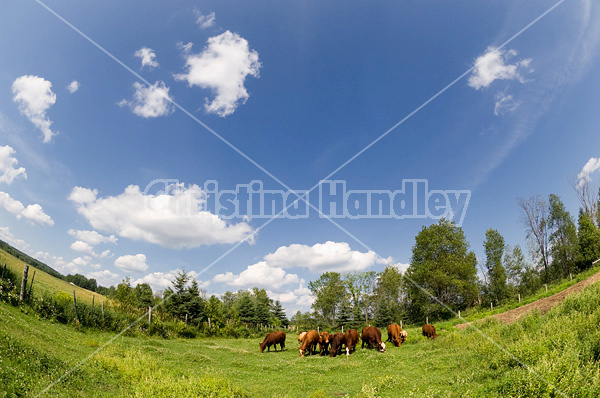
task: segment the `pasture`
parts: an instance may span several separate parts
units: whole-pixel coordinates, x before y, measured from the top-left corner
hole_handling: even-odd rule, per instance
[[[100,305],[102,300],[107,301],[107,298],[99,294],[69,283],[63,280],[57,278],[43,271],[29,266],[27,290],[29,287],[35,270],[35,277],[33,285],[33,293],[40,298],[43,294],[53,295],[59,292],[66,292],[72,296],[73,289],[76,291],[76,296],[78,301],[88,304],[92,304],[92,299],[95,295],[95,304]],[[7,268],[12,270],[21,280],[25,263],[19,259],[11,255],[0,249],[0,264],[7,263]]]

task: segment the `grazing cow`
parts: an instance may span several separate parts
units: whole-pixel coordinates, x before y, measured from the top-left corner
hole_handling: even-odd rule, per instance
[[[308,355],[314,355],[316,352],[316,347],[319,340],[319,333],[315,330],[310,330],[304,337],[302,344],[299,350],[300,357],[304,357],[304,354],[308,351]]]
[[[319,341],[320,355],[327,355],[329,352],[329,347],[331,335],[326,331],[322,331],[319,337]]]
[[[437,338],[436,330],[435,326],[434,326],[430,324],[425,324],[422,328],[422,335],[428,338],[433,338],[433,339]]]
[[[362,329],[362,343],[361,348],[365,348],[364,347],[366,343],[368,349],[375,347],[381,352],[385,352],[385,344],[381,340],[381,331],[377,327],[368,326]]]
[[[346,349],[346,353],[347,357],[350,353],[354,352],[355,348],[358,343],[360,339],[357,330],[353,329],[350,329],[346,331],[344,336]]]
[[[403,330],[400,332],[401,342],[404,343],[407,339],[407,331]]]
[[[401,333],[402,333],[401,328],[398,324],[392,324],[387,327],[388,342],[392,342],[394,346],[398,347],[400,346],[402,342]]]
[[[304,336],[305,336],[307,332],[303,331],[298,335],[298,347],[300,347],[304,338]]]
[[[334,357],[337,355],[341,354],[342,345],[346,344],[345,343],[345,337],[343,333],[339,332],[337,332],[330,337],[331,346],[330,349],[330,357]]]
[[[277,331],[279,332],[268,333],[262,343],[259,343],[261,354],[266,346],[269,353],[272,344],[276,353],[277,351],[277,344],[279,344],[282,352],[285,348],[285,344],[286,334],[282,331]]]

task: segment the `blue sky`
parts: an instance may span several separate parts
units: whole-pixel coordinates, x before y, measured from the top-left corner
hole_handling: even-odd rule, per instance
[[[200,209],[189,217],[174,216],[173,207],[181,203],[202,204],[204,182],[215,179],[224,190],[259,179],[267,190],[283,187],[216,136],[222,137],[293,190],[310,188],[473,66],[473,70],[333,176],[355,190],[399,190],[406,179],[428,179],[430,189],[472,191],[462,226],[479,258],[486,228],[498,228],[508,243],[526,245],[515,197],[558,193],[574,216],[579,206],[569,182],[585,168],[584,178],[597,179],[600,114],[600,83],[598,49],[600,34],[600,7],[590,0],[566,0],[502,48],[498,47],[557,3],[552,1],[362,2],[353,5],[340,1],[240,2],[222,1],[130,2],[92,1],[79,4],[60,0],[42,2],[65,22],[34,0],[4,1],[0,15],[0,213],[1,237],[64,273],[81,272],[108,286],[127,276],[162,289],[177,269],[191,270],[209,294],[259,285],[281,300],[289,312],[311,307],[306,284],[324,271],[381,270],[390,262],[404,268],[409,261],[415,234],[433,219],[335,219],[350,235],[312,210],[306,220],[277,219],[260,229],[266,218],[226,218]],[[178,190],[144,192],[149,183],[162,179],[179,180]],[[121,65],[65,23],[70,23],[120,61]],[[317,206],[317,191],[308,197]]]

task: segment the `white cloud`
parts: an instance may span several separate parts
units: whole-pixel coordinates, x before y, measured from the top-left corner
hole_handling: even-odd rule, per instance
[[[16,168],[17,163],[18,165],[18,160],[11,155],[15,155],[15,151],[11,146],[5,145],[7,146],[0,146],[0,183],[6,183],[10,185],[16,178],[21,177],[25,179],[27,178],[26,170],[22,167]]]
[[[31,222],[38,225],[46,225],[53,226],[54,222],[51,217],[44,213],[42,207],[38,204],[33,204],[26,207],[19,201],[14,199],[8,194],[4,192],[0,192],[0,205],[19,219],[22,217]]]
[[[137,50],[133,55],[141,59],[141,67],[147,66],[151,69],[160,66],[156,60],[156,56],[155,51],[150,48],[144,47]]]
[[[67,232],[72,236],[73,236],[78,240],[82,241],[90,245],[94,246],[103,243],[112,243],[116,245],[117,239],[114,235],[106,236],[101,234],[96,231],[82,230],[75,230],[71,229]]]
[[[211,89],[216,97],[211,101],[206,99],[205,108],[206,112],[216,114],[222,117],[232,114],[239,105],[245,103],[249,96],[244,84],[245,80],[248,75],[258,78],[260,65],[258,53],[254,50],[250,50],[248,41],[235,33],[227,31],[220,35],[209,38],[207,47],[199,54],[189,54],[190,45],[185,52],[187,73],[174,75],[176,80],[185,80],[190,87],[195,86]]]
[[[67,86],[67,90],[72,94],[79,90],[80,84],[78,81],[74,80]]]
[[[119,275],[108,270],[103,270],[101,271],[95,271],[89,272],[85,275],[86,277],[96,279],[98,285],[107,287],[116,285],[121,282],[121,278]]]
[[[24,115],[38,128],[42,131],[44,138],[44,143],[50,142],[56,133],[51,131],[50,127],[52,123],[46,116],[46,112],[56,101],[56,95],[51,91],[52,83],[40,77],[31,75],[25,75],[16,79],[12,84],[13,100],[18,104],[20,112]]]
[[[29,250],[29,245],[24,240],[16,238],[10,231],[8,227],[0,227],[0,239],[6,242],[12,246],[20,250],[25,252]]]
[[[143,254],[138,254],[136,255],[127,255],[121,256],[115,260],[114,265],[123,271],[128,272],[142,272],[147,270],[148,266],[146,263],[146,256]]]
[[[234,243],[246,240],[252,242],[254,230],[246,223],[230,224],[210,212],[201,210],[205,203],[205,194],[196,184],[186,188],[182,183],[169,192],[163,192],[155,195],[142,193],[138,186],[130,185],[121,195],[102,198],[97,197],[97,191],[78,187],[74,188],[69,198],[76,204],[78,212],[86,218],[95,229],[107,233],[113,233],[129,239],[140,240],[170,248],[189,248],[220,243]]]
[[[204,15],[198,10],[194,10],[195,13],[197,17],[196,23],[201,27],[199,28],[203,29],[208,28],[214,26],[216,17],[214,12],[212,12],[206,15]]]
[[[361,271],[375,264],[382,264],[390,262],[391,259],[380,259],[375,252],[371,251],[365,252],[353,251],[347,242],[336,242],[328,241],[325,243],[320,243],[312,246],[297,244],[279,247],[276,251],[265,256],[265,260],[272,266],[284,268],[308,268],[311,272],[320,273],[329,271],[344,272]]]
[[[134,114],[144,118],[153,118],[168,115],[174,111],[169,94],[169,87],[166,87],[165,83],[161,81],[157,81],[153,86],[147,86],[135,81],[133,85],[135,89],[133,100],[129,101],[123,99],[118,104],[120,107],[129,106]]]
[[[600,168],[600,158],[596,158],[592,157],[588,161],[584,166],[581,171],[577,176],[578,180],[579,180],[578,187],[582,187],[585,182],[590,182],[590,175]]]
[[[489,46],[485,53],[476,59],[473,72],[468,81],[469,86],[477,90],[481,88],[488,87],[494,80],[517,80],[524,84],[525,80],[519,71],[523,68],[529,68],[532,59],[525,59],[518,61],[514,64],[507,64],[504,62],[518,53],[514,50],[510,50],[506,52]]]
[[[496,95],[496,101],[494,109],[494,114],[497,116],[501,116],[506,114],[512,112],[518,108],[520,104],[514,100],[512,95],[508,95],[502,92],[501,92]]]
[[[71,249],[88,255],[93,257],[100,258],[104,258],[110,255],[110,250],[106,250],[104,251],[100,254],[96,253],[91,245],[86,242],[78,240],[71,244]]]
[[[180,268],[163,273],[164,272],[156,272],[148,274],[132,282],[134,286],[142,283],[146,283],[150,285],[153,290],[163,290],[168,287],[172,287],[172,282],[177,276],[181,272]],[[206,288],[210,283],[210,281],[201,281],[196,278],[198,274],[194,271],[190,271],[186,273],[190,278],[190,280],[196,279],[198,283],[200,289]]]
[[[263,261],[249,266],[237,276],[230,272],[223,274],[217,274],[213,279],[214,282],[225,283],[230,286],[239,287],[252,287],[271,288],[274,286],[282,286],[301,282],[298,275],[286,273],[282,268],[273,267]]]

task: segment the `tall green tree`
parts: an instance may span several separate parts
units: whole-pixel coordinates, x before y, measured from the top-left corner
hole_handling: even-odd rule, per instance
[[[153,294],[152,289],[146,282],[142,284],[138,284],[135,288],[133,292],[135,298],[136,306],[139,308],[143,308],[147,309],[148,307],[152,306],[154,302],[154,298]]]
[[[237,301],[237,311],[239,315],[240,321],[246,324],[251,324],[255,322],[255,306],[249,292],[240,291],[238,292],[239,298]]]
[[[551,267],[555,272],[564,278],[573,272],[576,264],[577,256],[577,228],[570,214],[566,209],[560,198],[552,193],[549,197],[549,217],[548,222],[550,230],[550,253],[552,258]]]
[[[490,300],[500,305],[508,295],[507,280],[506,271],[502,263],[505,247],[504,239],[498,231],[490,228],[486,232],[486,239],[484,242],[484,246],[486,258],[485,266],[486,266],[488,277],[488,291]]]
[[[594,261],[600,258],[600,231],[588,214],[582,209],[580,209],[579,218],[578,241],[578,249],[580,257],[579,268],[583,270],[591,267]]]
[[[309,283],[308,286],[314,299],[312,306],[315,311],[320,315],[326,323],[333,324],[336,318],[336,314],[341,304],[347,296],[346,285],[343,281],[340,274],[336,272],[325,272],[318,279]]]
[[[377,319],[381,322],[385,323],[384,319],[390,319],[390,323],[399,322],[403,317],[402,288],[402,274],[396,266],[388,265],[378,276],[376,281],[375,292],[377,307]]]
[[[368,321],[370,308],[373,300],[372,294],[375,280],[377,276],[376,271],[367,271],[365,272],[359,272],[349,273],[344,276],[343,280],[350,297],[355,317],[364,319]]]
[[[404,287],[409,305],[410,317],[415,321],[422,322],[425,317],[438,318],[449,318],[453,313],[444,307],[444,304],[453,310],[464,309],[472,304],[477,296],[477,262],[475,254],[469,250],[469,245],[465,237],[463,230],[454,223],[442,218],[439,223],[423,228],[416,237],[412,252],[411,264],[405,274]]]
[[[274,318],[278,320],[281,326],[286,327],[289,325],[289,321],[287,318],[285,311],[282,306],[279,300],[276,300],[273,305],[271,309],[271,313]]]
[[[522,275],[528,265],[520,245],[516,245],[512,248],[507,245],[505,249],[504,264],[507,276],[507,283],[513,291],[516,291],[518,287],[521,283]]]

